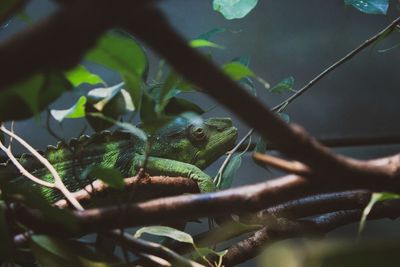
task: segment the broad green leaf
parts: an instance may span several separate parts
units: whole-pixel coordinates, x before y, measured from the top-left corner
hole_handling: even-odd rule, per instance
[[[71,88],[70,83],[66,80],[64,76],[59,73],[49,73],[47,74],[37,74],[23,81],[13,85],[8,88],[4,88],[0,93],[0,121],[25,119],[37,114],[45,108],[52,102],[59,97],[62,93]]]
[[[133,75],[128,73],[121,73],[122,77],[124,81],[125,87],[125,88],[130,95],[132,100],[133,104],[135,110],[139,110],[141,101],[142,93],[142,87],[141,85],[142,81],[137,75]]]
[[[257,142],[255,147],[254,152],[262,153],[262,154],[266,152],[267,148],[267,142],[263,139],[265,138],[259,137],[258,141]]]
[[[201,34],[196,38],[194,39],[210,40],[211,38],[212,37],[217,34],[225,32],[227,30],[224,28],[215,28],[205,33]]]
[[[203,114],[205,111],[200,107],[196,104],[188,100],[181,98],[174,97],[172,98],[171,98],[164,110],[166,115],[177,115],[181,114],[185,112],[193,112],[199,115]]]
[[[274,93],[281,93],[287,91],[291,91],[293,87],[294,83],[294,77],[290,76],[286,78],[285,78],[276,85],[274,87],[270,88],[270,91]]]
[[[373,207],[377,202],[387,200],[400,198],[400,195],[386,192],[382,192],[384,193],[373,193],[369,202],[367,206],[364,208],[362,216],[359,223],[358,231],[358,235],[360,236],[364,228],[365,228],[366,220]]]
[[[224,64],[223,67],[224,72],[232,78],[233,80],[238,81],[244,78],[249,77],[255,77],[255,75],[253,71],[252,71],[246,66],[238,62],[229,62],[231,63]]]
[[[104,109],[107,105],[111,101],[120,93],[122,89],[123,83],[121,83],[111,87],[101,88],[96,88],[89,91],[87,95],[88,99],[92,101],[92,102],[96,102],[96,103],[92,105],[99,111],[103,111]],[[120,108],[124,110],[125,110],[125,108],[123,104]]]
[[[178,91],[177,86],[182,78],[177,73],[173,71],[171,72],[170,72],[164,84],[160,87],[157,86],[152,88],[152,94],[154,98],[155,100],[156,98],[156,105],[155,109],[157,113],[161,113],[162,111],[168,103],[170,99],[179,93],[179,89]]]
[[[110,187],[118,189],[123,189],[125,185],[124,180],[122,175],[117,169],[101,167],[95,166],[93,165],[87,168],[86,168],[82,175],[84,179],[88,177],[92,178],[93,179],[99,179],[101,180],[110,186]]]
[[[31,239],[30,246],[34,254],[41,266],[46,267],[54,266],[63,267],[75,266],[78,267],[115,267],[124,266],[117,258],[108,256],[104,254],[96,253],[89,249],[79,242],[62,239],[41,235],[34,235]]]
[[[78,65],[78,66],[71,70],[65,73],[66,78],[69,80],[74,87],[78,87],[79,85],[87,83],[87,84],[94,85],[102,83],[104,84],[104,81],[97,75],[90,72],[82,65]]]
[[[120,122],[108,117],[107,117],[100,113],[87,113],[87,116],[95,117],[109,122],[116,126],[120,127],[123,131],[131,133],[131,134],[136,136],[140,139],[146,142],[147,140],[147,134],[141,129],[129,123]]]
[[[125,90],[121,87],[125,84],[121,83],[114,86],[105,88],[99,88],[93,89],[89,92],[87,96],[88,100],[85,107],[87,113],[100,112],[105,116],[112,119],[117,120],[128,111],[133,111],[135,108],[130,94]],[[101,119],[97,118],[93,118],[92,116],[87,116],[86,118],[91,127],[97,131],[103,130],[112,127],[114,123]]]
[[[220,45],[210,41],[203,39],[195,39],[190,41],[190,46],[194,48],[208,47],[213,48],[224,49],[224,47]]]
[[[230,188],[233,182],[235,175],[240,167],[242,162],[242,154],[235,154],[230,160],[222,174],[221,183],[219,187],[220,190],[226,189]]]
[[[291,122],[290,121],[290,118],[288,114],[281,112],[277,113],[277,114],[281,119],[287,123]]]
[[[346,5],[350,5],[354,7],[360,11],[364,13],[371,14],[379,14],[386,15],[389,5],[389,1],[387,0],[344,0],[344,1]]]
[[[126,89],[131,96],[135,109],[139,109],[142,95],[142,79],[144,79],[147,74],[148,66],[146,54],[140,45],[134,40],[121,35],[109,34],[101,38],[96,47],[87,54],[86,59],[93,62],[106,66],[118,72],[124,81]]]
[[[6,203],[0,200],[0,262],[7,259],[11,256],[12,250],[12,242],[8,227],[8,225],[6,215]]]
[[[257,92],[253,81],[250,77],[246,77],[240,80],[239,79],[239,83],[245,87],[247,89],[255,96],[257,96]],[[250,57],[246,56],[242,56],[232,60],[232,62],[237,62],[247,67],[249,67],[250,63]],[[255,79],[260,80],[258,77]]]
[[[194,241],[192,237],[188,234],[184,232],[170,227],[164,226],[151,226],[147,227],[143,227],[139,229],[135,232],[134,237],[137,238],[141,237],[144,233],[158,236],[167,237],[175,240],[180,242],[192,244],[194,245]]]
[[[122,73],[134,74],[140,78],[145,73],[147,66],[147,59],[143,50],[139,44],[131,38],[128,38],[121,35],[111,34],[106,34],[98,42],[95,48],[88,52],[85,59],[108,67],[115,71]]]
[[[50,110],[51,115],[58,121],[60,122],[62,121],[66,118],[80,118],[85,117],[85,105],[87,101],[87,99],[85,96],[81,96],[78,100],[71,108],[63,110],[56,110],[54,109]]]
[[[156,111],[156,102],[151,96],[151,95],[146,92],[143,92],[141,105],[140,112],[140,118],[142,122],[150,121],[154,120],[158,118],[158,115]]]
[[[213,0],[213,9],[216,11],[220,12],[225,18],[230,20],[233,19],[237,19],[245,17],[250,11],[254,9],[257,4],[258,0]]]

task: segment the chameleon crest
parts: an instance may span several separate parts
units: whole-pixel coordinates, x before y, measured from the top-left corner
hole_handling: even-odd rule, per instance
[[[211,118],[204,121],[192,121],[182,117],[178,117],[153,134],[146,167],[146,171],[151,175],[182,176],[195,180],[198,184],[200,191],[205,192],[215,191],[215,187],[210,177],[201,170],[206,167],[230,149],[234,144],[237,137],[237,131],[229,118]],[[117,131],[115,132],[105,132],[97,133],[91,136],[82,136],[76,139],[72,139],[68,145],[60,142],[55,146],[49,146],[43,154],[55,168],[70,191],[76,191],[89,184],[88,179],[84,179],[79,176],[87,167],[92,165],[118,169],[125,178],[135,175],[144,162],[146,146],[145,142],[137,136],[125,132]],[[19,159],[23,166],[34,175],[44,180],[52,181],[53,179],[49,172],[35,159],[29,155],[24,155]],[[32,184],[27,179],[21,176],[13,165],[8,161],[0,171],[0,175],[9,178],[13,183]],[[40,189],[45,198],[54,201],[61,197],[54,190],[42,187]]]

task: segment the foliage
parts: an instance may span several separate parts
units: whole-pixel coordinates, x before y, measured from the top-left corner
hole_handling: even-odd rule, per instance
[[[183,78],[178,72],[162,63],[159,67],[156,77],[148,77],[149,69],[149,61],[146,51],[138,41],[131,36],[121,31],[113,31],[103,35],[94,47],[84,55],[84,61],[66,72],[53,71],[39,72],[25,80],[10,86],[0,92],[0,122],[38,117],[43,110],[48,109],[55,121],[61,124],[70,119],[83,119],[96,132],[112,128],[119,128],[136,136],[145,141],[149,150],[154,132],[178,116],[183,116],[195,120],[207,111],[195,101],[188,100],[187,94],[199,96],[198,89]],[[16,256],[20,251],[14,251],[11,245],[13,234],[27,231],[24,225],[14,226],[7,216],[7,210],[9,202],[15,202],[41,212],[47,221],[62,224],[74,232],[78,227],[76,221],[69,211],[55,208],[43,198],[37,187],[24,190],[3,179],[0,183],[1,194],[0,205],[0,261],[8,261],[23,265]],[[80,240],[69,240],[42,235],[32,235],[28,248],[24,248],[25,254],[36,257],[31,263],[37,260],[41,266],[123,266],[122,260],[111,253],[105,253],[97,246]],[[268,83],[251,69],[249,57],[241,56],[221,65],[221,70],[232,79],[257,96],[257,88],[253,81],[259,81],[262,90],[268,89],[272,93],[296,93],[293,76],[288,76],[269,89]],[[142,239],[145,234],[169,238],[182,243],[190,244],[195,252],[184,256],[193,260],[205,262],[211,266],[222,266],[222,259],[227,251],[208,247],[198,247],[191,235],[180,230],[164,226],[151,226],[138,229],[132,237]],[[215,184],[219,190],[230,188],[241,165],[244,154],[250,149],[252,132],[242,140],[242,144],[249,144],[242,152],[238,153],[238,147],[228,152],[228,156],[215,177]],[[212,0],[212,8],[229,20],[243,18],[257,6],[258,0]],[[114,189],[120,190],[124,188],[124,178],[118,170],[91,165],[80,174],[85,179],[100,179]],[[215,28],[187,42],[193,48],[209,52],[210,61],[213,56],[211,51],[222,51],[228,48],[210,40],[217,34],[225,33],[226,28]],[[344,5],[349,5],[364,13],[385,15],[388,11],[389,0],[344,0]],[[390,193],[374,193],[360,220],[359,233],[363,230],[368,215],[376,202],[391,199],[396,199],[400,196]],[[75,93],[76,101],[70,108],[48,107],[64,93],[71,90]],[[89,64],[96,64],[118,74],[120,81],[110,84],[106,77],[90,71]],[[275,253],[285,259],[287,266],[299,266],[300,259],[286,247]],[[9,0],[0,2],[0,18],[7,13],[18,0]],[[260,137],[256,143],[254,151],[264,153],[269,149],[268,142]],[[275,113],[285,122],[291,121],[289,115],[283,112],[288,102]],[[330,251],[337,248],[336,244],[332,247],[328,244],[328,249],[316,257],[318,261]],[[306,249],[306,264],[313,262],[315,255]],[[346,250],[351,256],[358,255],[359,251]],[[141,128],[134,126],[135,121],[141,121]],[[271,261],[275,264],[273,257],[268,256],[267,262]],[[386,37],[393,32],[388,31],[382,38]]]
[[[386,15],[389,5],[389,0],[345,0],[345,5],[350,5],[354,7],[360,11],[369,14],[375,14]]]
[[[238,0],[234,1],[230,0],[213,0],[213,9],[219,12],[227,19],[239,19],[245,17],[250,11],[254,9],[257,4],[258,0]]]

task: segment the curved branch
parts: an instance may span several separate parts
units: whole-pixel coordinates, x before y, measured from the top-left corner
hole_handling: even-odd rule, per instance
[[[241,117],[247,123],[273,144],[278,150],[310,167],[314,173],[324,180],[335,179],[341,182],[350,181],[356,183],[363,181],[374,183],[380,181],[384,183],[396,181],[392,188],[399,188],[399,179],[393,179],[400,174],[390,171],[384,166],[376,165],[334,154],[310,136],[301,128],[295,125],[289,125],[281,120],[258,100],[224,74],[222,70],[209,61],[206,57],[188,46],[187,42],[173,30],[160,12],[155,9],[149,9],[139,18],[133,18],[122,21],[122,26],[129,32],[142,39],[165,59],[188,80],[200,88],[204,89],[208,94]]]
[[[350,210],[342,210],[299,221],[292,221],[285,219],[277,219],[277,223],[272,226],[274,227],[267,226],[253,234],[253,235],[246,239],[241,241],[229,248],[227,253],[224,257],[224,261],[225,266],[234,266],[256,256],[267,242],[279,240],[312,234],[323,234],[345,225],[357,222],[360,220],[362,213],[362,209],[354,209]],[[400,216],[400,200],[387,200],[389,201],[380,202],[376,204],[368,217],[369,220],[374,219],[390,218],[394,219]]]
[[[394,20],[387,26],[379,32],[365,41],[357,47],[342,58],[330,66],[310,81],[305,86],[300,89],[294,94],[284,101],[271,109],[275,111],[279,110],[286,106],[304,93],[320,80],[337,68],[341,65],[349,60],[357,54],[372,44],[380,38],[393,31],[400,22],[400,16]]]

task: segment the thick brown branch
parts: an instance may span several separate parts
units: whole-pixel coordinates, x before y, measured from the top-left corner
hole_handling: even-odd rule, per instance
[[[375,191],[388,191],[393,190],[392,183],[371,183],[367,180],[358,182],[338,183],[334,181],[317,183],[318,179],[308,180],[300,176],[290,175],[266,182],[213,193],[197,195],[187,195],[162,198],[135,204],[130,204],[123,207],[117,206],[86,210],[81,212],[73,211],[73,215],[79,220],[79,233],[93,232],[121,227],[135,226],[173,222],[178,218],[183,221],[192,220],[201,217],[220,216],[225,214],[256,211],[280,203],[310,194],[363,188]],[[67,229],[60,231],[64,227],[58,224],[53,225],[40,215],[23,208],[15,208],[13,216],[36,231],[40,232],[71,235]],[[386,161],[389,159],[382,159],[378,161]]]
[[[400,136],[394,135],[391,136],[387,135],[388,136],[355,137],[351,137],[329,138],[318,138],[317,140],[322,144],[327,147],[333,148],[340,147],[350,147],[365,146],[388,145],[393,145],[400,144]],[[251,143],[250,145],[246,144],[239,146],[237,152],[243,152],[248,147],[248,151],[252,151],[256,148],[256,143]],[[277,150],[272,144],[268,144],[267,147],[268,150]]]
[[[10,19],[20,10],[26,5],[28,1],[26,0],[14,0],[16,1],[12,1],[7,7],[6,10],[2,10],[2,12],[0,15],[0,27]]]
[[[154,9],[149,11],[139,19],[135,18],[123,22],[124,29],[141,38],[172,65],[176,70],[183,74],[185,78],[204,90],[211,96],[237,114],[247,123],[255,129],[275,146],[280,151],[300,161],[310,167],[315,174],[319,175],[320,179],[333,179],[342,180],[336,182],[354,182],[367,181],[371,183],[381,183],[394,182],[393,188],[399,188],[399,179],[393,179],[398,173],[390,171],[384,166],[376,165],[333,154],[326,148],[319,143],[298,126],[286,124],[277,117],[255,98],[226,76],[221,69],[212,64],[207,58],[188,46],[187,42],[171,28],[160,12]]]
[[[256,232],[248,238],[239,242],[235,245],[228,249],[228,253],[224,257],[224,262],[225,266],[234,266],[256,256],[267,242],[276,240],[280,240],[300,236],[304,236],[308,234],[323,234],[345,225],[357,222],[360,220],[362,213],[362,209],[354,209],[350,210],[342,210],[299,221],[292,221],[285,219],[277,219],[276,223],[272,226],[267,226]],[[400,216],[400,200],[390,200],[378,203],[377,203],[368,217],[369,220],[374,219],[389,218],[394,219]]]
[[[85,1],[61,1],[65,4],[52,15],[25,30],[18,33],[0,44],[0,71],[2,74],[0,81],[0,90],[6,89],[8,85],[21,81],[36,73],[58,70],[63,71],[73,67],[79,63],[84,53],[94,45],[99,36],[109,29],[114,27],[117,23],[120,14],[125,13],[119,10],[126,10],[126,5],[129,5],[129,16],[135,16],[143,6],[150,5],[154,1],[130,1],[118,0],[111,3],[105,0],[87,0]]]
[[[135,194],[135,200],[146,199],[176,195],[187,193],[200,193],[196,182],[190,179],[181,177],[152,176],[141,179],[136,176],[134,177],[124,179],[125,183],[124,191],[129,191],[134,187],[135,187],[137,194]],[[96,199],[106,204],[108,199],[118,199],[122,192],[111,188],[107,184],[99,180],[95,180],[91,185],[87,185],[84,189],[74,192],[73,195],[77,200],[83,204],[90,204],[92,201],[97,203]],[[68,201],[64,200],[57,201],[54,205],[60,208],[64,208],[68,207]]]
[[[269,208],[259,213],[260,217],[271,214],[277,217],[284,217],[290,219],[294,219],[316,215],[335,211],[343,209],[353,209],[366,207],[371,197],[371,192],[364,190],[357,190],[355,191],[350,191],[338,192],[316,195],[305,197],[280,204]]]

